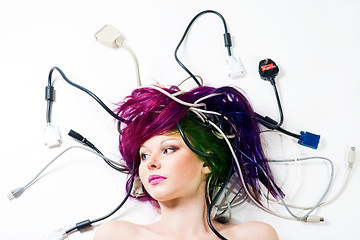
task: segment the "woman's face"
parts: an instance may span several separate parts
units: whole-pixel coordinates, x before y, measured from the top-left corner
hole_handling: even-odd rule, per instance
[[[139,174],[141,180],[148,193],[155,199],[159,201],[167,201],[177,199],[184,197],[189,197],[193,196],[200,191],[205,191],[205,175],[210,172],[209,168],[205,166],[195,153],[190,150],[184,142],[181,136],[178,132],[174,132],[166,134],[154,136],[146,141],[140,146],[139,153],[140,157]]]

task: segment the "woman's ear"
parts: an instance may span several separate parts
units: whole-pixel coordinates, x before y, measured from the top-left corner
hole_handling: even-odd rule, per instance
[[[211,173],[211,170],[206,163],[203,163],[202,172],[203,174],[207,174]]]

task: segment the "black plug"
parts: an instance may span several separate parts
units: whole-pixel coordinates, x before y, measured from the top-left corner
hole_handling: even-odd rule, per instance
[[[68,134],[70,136],[79,142],[85,145],[86,145],[91,148],[93,149],[96,147],[93,144],[81,135],[75,131],[74,130],[70,130]]]
[[[261,60],[259,63],[259,68],[258,70],[261,78],[264,80],[270,81],[274,86],[275,82],[275,78],[277,75],[279,71],[279,69],[275,62],[268,58],[268,59]]]

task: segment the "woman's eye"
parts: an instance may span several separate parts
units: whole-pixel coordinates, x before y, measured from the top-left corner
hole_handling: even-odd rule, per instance
[[[149,158],[149,154],[140,154],[140,156],[141,160],[145,160]]]
[[[176,151],[176,148],[174,147],[169,147],[165,148],[163,152],[164,154],[168,154]]]

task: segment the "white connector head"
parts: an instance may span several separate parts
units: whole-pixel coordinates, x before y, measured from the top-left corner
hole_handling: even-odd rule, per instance
[[[43,236],[42,240],[61,240],[65,239],[66,235],[65,231],[61,228],[57,229],[56,230],[46,234]]]
[[[308,222],[317,223],[324,222],[324,218],[319,216],[311,215],[310,215],[303,221]]]
[[[111,25],[106,25],[101,29],[94,35],[96,40],[106,46],[113,48],[119,47],[124,41],[124,39],[120,32],[114,27]]]
[[[25,190],[22,186],[21,188],[17,188],[10,191],[7,195],[8,199],[11,200],[12,200],[21,196],[21,195]]]
[[[58,146],[61,144],[61,138],[59,130],[56,126],[54,126],[50,123],[51,124],[47,124],[47,125],[44,129],[44,133],[45,145],[50,148]]]
[[[239,59],[232,56],[229,56],[227,60],[228,74],[228,76],[232,78],[236,78],[244,75],[245,73],[244,67]]]
[[[349,152],[348,163],[348,168],[350,171],[353,167],[355,161],[356,155],[356,149],[355,147],[351,147]]]

